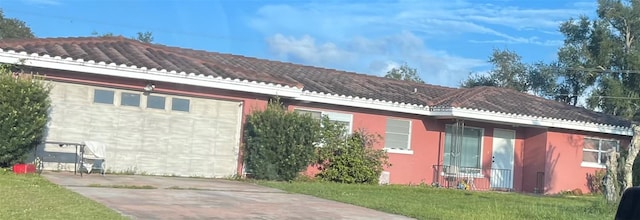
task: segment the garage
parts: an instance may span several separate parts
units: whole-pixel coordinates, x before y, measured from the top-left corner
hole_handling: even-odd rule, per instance
[[[219,100],[158,93],[95,86],[63,82],[52,82],[51,98],[52,106],[46,137],[46,141],[69,142],[96,141],[106,144],[106,172],[118,173],[202,177],[226,177],[236,174],[241,130],[242,105],[240,101]],[[60,146],[56,144],[44,144],[36,152],[44,162],[44,170],[74,171],[75,146]]]

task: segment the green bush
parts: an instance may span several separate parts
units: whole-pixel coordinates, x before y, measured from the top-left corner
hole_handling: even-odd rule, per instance
[[[10,69],[10,66],[4,65],[0,67],[0,167],[9,167],[16,163],[24,162],[28,153],[36,146],[42,142],[48,118],[48,112],[50,105],[49,94],[50,88],[43,80],[36,76],[30,75],[14,75]]]
[[[321,133],[321,127],[320,122],[310,116],[289,112],[277,101],[271,101],[264,111],[255,111],[247,117],[247,122],[245,128],[245,137],[244,158],[246,162],[246,168],[256,179],[273,180],[292,180],[296,178],[300,172],[305,170],[313,161],[315,153],[315,145],[319,140]]]
[[[388,158],[384,150],[377,150],[372,147],[378,140],[380,136],[370,134],[363,130],[360,130],[350,135],[344,135],[344,129],[338,124],[325,119],[323,121],[323,145],[317,151],[317,165],[320,171],[316,176],[323,180],[349,184],[358,183],[366,183],[370,184],[377,183],[380,175],[385,166],[391,166],[388,162]]]

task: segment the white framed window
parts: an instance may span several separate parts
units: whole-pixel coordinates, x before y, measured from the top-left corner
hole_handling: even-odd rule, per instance
[[[111,90],[94,89],[94,94],[93,101],[94,103],[109,104],[114,104],[115,91]]]
[[[123,106],[132,106],[139,107],[140,105],[140,94],[134,93],[122,92],[121,94],[121,98],[120,105]]]
[[[484,129],[480,128],[463,126],[462,133],[456,132],[456,127],[453,125],[446,125],[445,132],[445,139],[443,164],[445,173],[456,173],[481,174],[482,166],[482,150],[483,146],[482,141],[484,134]]]
[[[190,101],[189,99],[177,98],[172,98],[172,108],[170,108],[174,111],[178,111],[189,112],[190,110]]]
[[[619,148],[619,141],[611,139],[604,139],[589,137],[584,137],[583,152],[582,166],[592,167],[596,167],[600,168],[605,166],[608,156],[607,152],[612,149],[618,152]]]
[[[353,116],[352,114],[333,112],[316,110],[302,109],[294,109],[294,113],[295,112],[302,114],[308,114],[313,118],[317,119],[321,119],[322,117],[326,116],[330,119],[328,120],[344,125],[347,134],[351,134],[353,129]]]
[[[163,96],[149,95],[147,97],[147,103],[146,107],[152,109],[159,109],[164,110],[165,108],[166,101],[166,97]]]
[[[394,150],[406,151],[410,151],[411,141],[411,120],[400,119],[394,118],[387,118],[386,122],[385,139],[385,143],[384,148],[393,150],[387,152],[395,152]]]

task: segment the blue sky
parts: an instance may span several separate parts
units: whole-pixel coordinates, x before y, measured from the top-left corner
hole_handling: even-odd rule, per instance
[[[349,1],[327,0],[308,1],[296,0],[237,0],[233,1],[177,0],[0,0],[5,16],[21,19],[27,23],[38,37],[59,37],[90,36],[92,32],[120,34],[129,37],[135,36],[136,32],[147,31],[153,32],[155,42],[160,44],[262,58],[377,75],[383,75],[389,69],[405,62],[418,70],[421,76],[427,83],[455,87],[472,72],[485,72],[491,68],[487,60],[493,48],[509,49],[518,52],[526,62],[552,61],[564,37],[557,31],[560,22],[581,15],[593,17],[597,5],[595,0],[574,1],[556,0],[445,0],[416,0],[380,1],[353,0]]]

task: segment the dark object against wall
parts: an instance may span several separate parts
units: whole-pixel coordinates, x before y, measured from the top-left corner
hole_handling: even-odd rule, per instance
[[[623,194],[619,204],[615,218],[615,220],[635,220],[640,219],[640,187],[631,187],[626,190]]]

